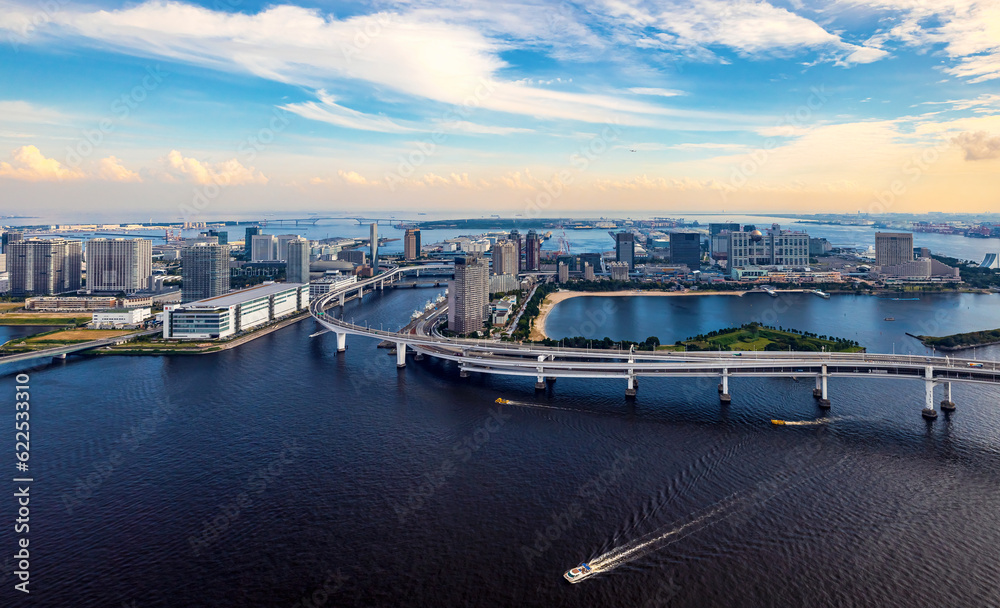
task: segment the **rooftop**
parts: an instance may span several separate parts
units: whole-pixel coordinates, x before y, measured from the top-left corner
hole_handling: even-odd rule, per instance
[[[222,308],[246,302],[255,299],[272,295],[305,285],[300,283],[266,283],[254,287],[226,294],[192,302],[182,305],[183,308],[195,307],[200,308]]]

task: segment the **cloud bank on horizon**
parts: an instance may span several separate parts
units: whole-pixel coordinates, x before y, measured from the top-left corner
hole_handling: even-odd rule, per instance
[[[590,0],[584,2],[386,1],[325,6],[262,3],[239,0],[69,3],[1,0],[0,180],[11,202],[53,211],[80,207],[73,193],[106,210],[133,209],[138,195],[148,210],[169,215],[211,187],[210,215],[269,209],[467,210],[475,203],[484,213],[555,215],[592,210],[863,211],[996,210],[1000,142],[1000,5],[987,0],[843,0],[824,2]]]

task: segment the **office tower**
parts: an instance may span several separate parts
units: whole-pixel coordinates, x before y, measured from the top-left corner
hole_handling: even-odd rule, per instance
[[[493,246],[492,251],[493,274],[498,275],[508,274],[513,275],[517,275],[519,271],[519,258],[517,246],[513,241],[507,240],[500,240]]]
[[[273,235],[255,235],[251,237],[251,261],[274,261],[278,259],[278,243],[277,238]]]
[[[300,238],[299,235],[289,234],[275,236],[277,242],[276,255],[276,260],[287,261],[288,257],[288,244],[293,240]]]
[[[360,249],[345,249],[347,250],[342,250],[336,254],[338,260],[349,262],[356,265],[364,265],[366,261],[364,251]]]
[[[379,268],[378,251],[379,242],[378,239],[378,226],[376,221],[370,225],[370,256],[373,273],[377,273]]]
[[[228,246],[223,245],[203,243],[184,248],[181,253],[182,267],[182,303],[190,302],[223,295],[229,291],[229,259]]]
[[[629,232],[620,232],[615,235],[615,243],[616,261],[626,263],[630,272],[634,269],[635,235]]]
[[[152,274],[152,241],[148,239],[132,239],[118,238],[114,239],[98,238],[89,241],[86,245],[87,279],[87,291],[92,292],[122,292],[129,294],[149,288]]]
[[[629,271],[628,263],[623,261],[616,261],[608,264],[608,268],[612,280],[619,281],[626,281],[630,279],[628,275]]]
[[[257,226],[246,227],[245,244],[245,255],[250,257],[252,252],[252,237],[261,234],[261,228]]]
[[[468,334],[482,329],[489,300],[489,282],[487,261],[479,255],[455,257],[455,279],[449,282],[449,290],[448,329],[461,335]]]
[[[748,231],[749,226],[744,226],[744,230],[729,233],[728,258],[728,268],[745,268],[755,266],[807,266],[809,262],[809,237],[806,232],[783,230],[775,223],[765,234],[756,229]]]
[[[414,260],[420,257],[421,253],[421,240],[420,229],[406,229],[404,237],[404,260]]]
[[[683,264],[692,270],[697,270],[700,268],[701,256],[701,239],[700,234],[688,232],[670,232],[670,260],[672,264]]]
[[[563,261],[559,261],[557,267],[557,278],[558,282],[563,283],[568,282],[569,278],[569,266]]]
[[[508,240],[514,244],[516,253],[517,267],[518,272],[524,270],[524,265],[521,258],[523,246],[521,236],[518,230],[515,229],[510,232]]]
[[[540,270],[542,236],[534,230],[529,230],[528,234],[525,240],[525,271],[536,271]]]
[[[310,245],[309,240],[299,237],[287,243],[286,281],[290,283],[309,283]]]
[[[8,244],[14,242],[23,240],[23,232],[19,231],[5,231],[0,239],[0,243],[2,243],[2,248],[0,248],[0,253],[7,253],[8,249]]]
[[[559,255],[556,259],[556,263],[562,262],[566,264],[569,272],[574,272],[578,269],[577,266],[577,260],[576,256],[570,255]]]
[[[6,257],[6,265],[9,276],[10,292],[12,296],[49,295],[80,290],[82,279],[82,242],[63,239],[29,239],[8,241]]]
[[[719,234],[725,231],[728,232],[733,232],[740,231],[741,227],[740,223],[730,223],[709,223],[709,236],[710,238]]]
[[[585,264],[590,264],[594,272],[597,272],[602,266],[602,254],[598,253],[583,253],[578,256],[580,261],[581,267]]]
[[[588,262],[583,263],[583,268],[584,280],[589,281],[595,280],[594,267]]]
[[[228,244],[228,231],[221,231],[210,229],[206,231],[201,233],[201,236],[210,237],[216,237],[218,244],[222,244],[224,245]]]
[[[890,233],[876,232],[875,241],[876,264],[880,266],[896,266],[913,260],[913,233]]]

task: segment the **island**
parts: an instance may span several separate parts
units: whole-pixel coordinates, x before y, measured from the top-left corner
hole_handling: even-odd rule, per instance
[[[907,334],[921,341],[925,346],[945,351],[957,351],[975,347],[995,345],[1000,344],[1000,329],[994,329],[975,332],[959,333],[941,337]]]

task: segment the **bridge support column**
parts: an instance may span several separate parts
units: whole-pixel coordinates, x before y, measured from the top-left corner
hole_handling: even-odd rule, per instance
[[[545,379],[543,375],[538,375],[536,379],[535,388],[536,391],[545,391],[546,387]]]
[[[346,348],[346,333],[338,332],[336,333],[337,339],[337,353],[345,352]]]
[[[720,393],[719,395],[720,403],[725,404],[731,403],[731,396],[729,392],[729,374],[728,369],[723,369],[722,380],[720,387]]]
[[[406,364],[406,344],[402,342],[396,342],[396,356],[397,368],[404,368]]]
[[[946,411],[954,411],[956,408],[956,406],[952,399],[951,386],[951,382],[944,382],[945,398],[940,403],[941,410]]]
[[[922,415],[925,419],[932,420],[937,418],[938,414],[934,407],[934,391],[933,368],[928,365],[925,369],[925,406],[922,411]]]
[[[342,292],[339,297],[339,305],[340,307],[344,307],[345,303],[345,292]]]
[[[460,372],[460,378],[468,378],[469,376],[469,371],[465,369],[461,369]]]
[[[63,359],[63,360],[67,358],[67,353],[61,353],[57,355],[54,355],[53,358],[55,359]]]
[[[358,298],[359,300],[363,298],[363,287],[360,287],[358,293]]]
[[[828,369],[826,365],[823,365],[821,369],[821,373],[818,379],[818,382],[820,386],[820,395],[817,401],[817,405],[822,409],[828,409],[831,407],[831,403],[828,397]]]
[[[815,399],[819,399],[823,397],[822,389],[821,384],[821,375],[817,375],[815,378],[815,387],[813,390],[813,396]]]
[[[627,378],[627,382],[626,395],[627,398],[634,398],[637,393],[637,381],[635,376],[630,373]]]
[[[414,361],[423,361],[424,357],[423,353],[417,351],[414,357]]]

